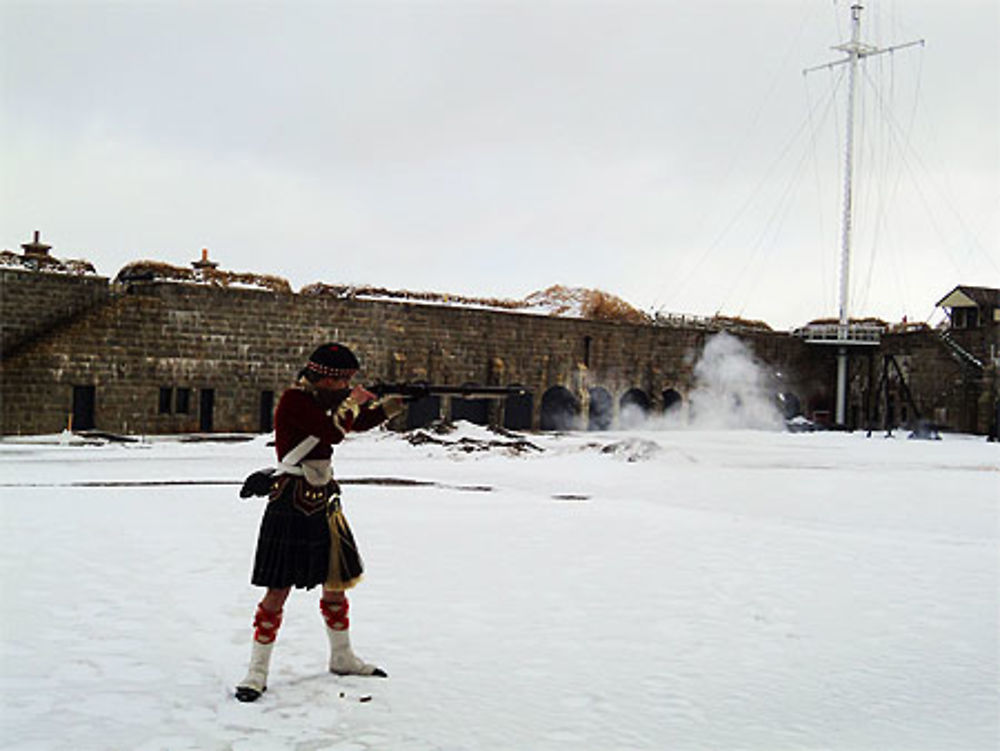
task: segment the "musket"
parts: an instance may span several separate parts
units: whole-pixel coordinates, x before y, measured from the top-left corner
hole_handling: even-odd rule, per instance
[[[526,388],[513,386],[487,386],[471,385],[459,386],[431,384],[426,382],[412,382],[391,383],[379,382],[365,388],[379,397],[394,395],[403,397],[407,402],[430,396],[446,396],[459,397],[465,399],[501,399],[511,396],[520,396],[527,393]]]

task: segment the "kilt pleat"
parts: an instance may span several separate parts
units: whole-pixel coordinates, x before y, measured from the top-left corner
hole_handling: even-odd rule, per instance
[[[279,496],[269,501],[261,521],[251,581],[254,585],[272,588],[298,587],[308,589],[323,583],[327,579],[330,556],[330,534],[326,515],[323,511],[307,515],[293,505],[295,481],[286,484]]]

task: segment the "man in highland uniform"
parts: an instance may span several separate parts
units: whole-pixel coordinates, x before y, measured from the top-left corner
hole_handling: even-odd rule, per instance
[[[333,343],[316,348],[295,384],[283,393],[275,413],[276,449],[279,465],[260,527],[251,583],[268,588],[256,611],[250,665],[247,675],[236,688],[236,698],[243,702],[256,701],[266,689],[270,660],[282,619],[283,606],[292,588],[323,587],[319,605],[330,644],[329,671],[342,675],[387,676],[383,670],[360,659],[350,647],[347,591],[359,581],[364,569],[352,533],[341,508],[339,488],[332,475],[332,449],[349,433],[374,428],[402,410],[402,403],[396,396],[380,399],[360,386],[351,387],[350,382],[360,367],[356,356],[344,345]]]

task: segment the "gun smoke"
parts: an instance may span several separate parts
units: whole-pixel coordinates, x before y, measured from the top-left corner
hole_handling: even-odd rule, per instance
[[[662,416],[647,416],[638,407],[623,408],[619,416],[619,426],[623,428],[662,429],[684,428],[710,430],[754,429],[784,430],[784,419],[777,406],[772,379],[767,369],[741,340],[725,332],[721,332],[708,339],[694,368],[695,386],[688,395],[686,403],[670,409]]]
[[[784,421],[776,405],[769,373],[741,340],[723,331],[708,340],[700,358],[695,367],[696,387],[690,395],[690,422],[692,426],[704,429],[783,429]]]

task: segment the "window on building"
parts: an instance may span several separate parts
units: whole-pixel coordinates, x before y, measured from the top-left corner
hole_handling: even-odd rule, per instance
[[[168,387],[161,387],[159,391],[159,414],[171,414],[172,398],[172,388]]]
[[[190,403],[191,389],[186,387],[179,387],[176,389],[175,402],[175,412],[179,414],[190,414]]]
[[[959,308],[957,307],[952,309],[952,327],[956,329],[975,329],[979,327],[979,312],[977,308],[973,307]]]

